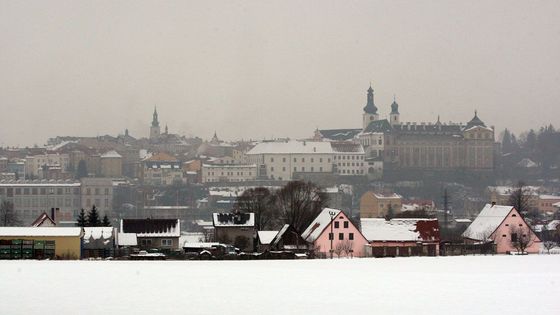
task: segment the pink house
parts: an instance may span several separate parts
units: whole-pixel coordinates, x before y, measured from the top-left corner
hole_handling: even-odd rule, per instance
[[[320,256],[330,257],[331,247],[333,251],[333,257],[364,257],[364,246],[369,243],[356,226],[351,222],[343,211],[337,209],[325,208],[315,219],[302,234],[303,239],[312,244],[317,254]]]
[[[495,244],[497,253],[501,253],[518,252],[514,244],[521,241],[527,244],[525,251],[529,253],[538,253],[540,248],[540,240],[515,208],[511,206],[496,205],[487,203],[477,217],[462,235],[467,243],[493,242]]]

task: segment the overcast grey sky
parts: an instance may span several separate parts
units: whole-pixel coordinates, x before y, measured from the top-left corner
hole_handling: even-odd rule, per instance
[[[391,1],[62,1],[0,1],[0,145],[42,145],[48,137],[59,135],[115,135],[128,128],[134,137],[148,137],[153,106],[157,105],[162,125],[168,124],[170,131],[207,138],[216,130],[222,139],[311,136],[315,128],[348,128],[361,126],[361,116],[370,80],[375,90],[375,100],[382,116],[387,116],[392,98],[396,93],[402,121],[435,121],[439,113],[444,121],[468,122],[477,108],[481,119],[500,130],[507,126],[516,132],[549,123],[560,125],[560,1]]]

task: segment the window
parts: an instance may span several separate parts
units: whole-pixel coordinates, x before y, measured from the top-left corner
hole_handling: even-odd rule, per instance
[[[311,163],[315,162],[314,161],[314,158],[311,158]]]
[[[340,222],[336,221],[334,223],[334,228],[338,228],[337,229],[339,228],[339,223]]]
[[[513,242],[517,242],[518,238],[517,236],[519,236],[515,233],[514,233],[512,234],[511,235],[511,241]]]
[[[349,222],[348,221],[344,221],[343,224],[344,228],[348,228],[349,226]]]
[[[282,159],[283,162],[286,162],[286,158],[284,156]]]
[[[349,233],[349,240],[354,240],[354,233]]]
[[[171,247],[173,242],[172,243],[172,239],[162,239],[161,242],[161,246],[170,247]]]
[[[270,162],[274,162],[274,158],[272,156],[270,159]],[[163,241],[163,240],[162,239],[162,241]]]
[[[344,240],[344,233],[339,233],[339,240]]]
[[[519,223],[519,227],[522,227],[524,225],[520,224]]]
[[[512,217],[516,217],[516,214],[512,214]]]
[[[329,240],[333,240],[333,238],[334,240],[333,233],[329,233]]]

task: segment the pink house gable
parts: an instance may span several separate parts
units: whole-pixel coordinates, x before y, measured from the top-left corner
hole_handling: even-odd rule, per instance
[[[331,247],[331,241],[329,237],[331,230],[331,219],[330,212],[335,214],[332,228],[333,235],[332,248],[336,249],[339,244],[344,244],[352,247],[352,252],[347,254],[342,252],[340,257],[348,256],[359,257],[364,257],[364,247],[368,242],[356,226],[351,221],[343,211],[336,209],[325,208],[310,225],[302,235],[305,240],[312,243],[317,252],[325,255],[329,258]],[[334,252],[333,257],[338,257]]]
[[[533,231],[527,224],[516,209],[512,208],[508,214],[492,235],[491,237],[496,245],[496,249],[497,253],[517,252],[516,250],[511,244],[512,230],[519,229],[522,231],[530,234],[529,239],[533,240],[531,245],[528,246],[526,250],[529,253],[538,253],[540,248],[540,240]]]
[[[486,242],[493,242],[496,246],[496,253],[502,253],[515,252],[517,251],[512,244],[512,235],[517,234],[523,234],[531,240],[530,245],[525,249],[529,253],[538,253],[540,248],[541,241],[535,234],[515,208],[511,206],[507,206],[491,204],[486,204],[477,217],[462,235],[467,243]]]

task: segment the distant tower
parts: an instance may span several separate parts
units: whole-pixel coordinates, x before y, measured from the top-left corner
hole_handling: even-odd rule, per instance
[[[363,117],[363,129],[365,130],[372,121],[375,121],[379,119],[379,115],[377,113],[377,108],[374,103],[374,97],[373,93],[374,91],[370,85],[369,89],[367,91],[367,103],[365,107],[362,109],[364,110]]]
[[[157,110],[154,106],[154,110],[152,124],[150,128],[150,139],[158,139],[160,136],[160,128],[158,118]]]
[[[221,142],[217,136],[216,130],[215,132],[210,142],[210,143],[215,144],[219,144]]]
[[[168,127],[166,123],[165,129],[165,133],[167,136],[168,132]]]
[[[394,100],[392,104],[391,105],[390,122],[391,126],[399,125],[400,123],[399,117],[398,104],[396,101],[396,97],[394,95]]]

